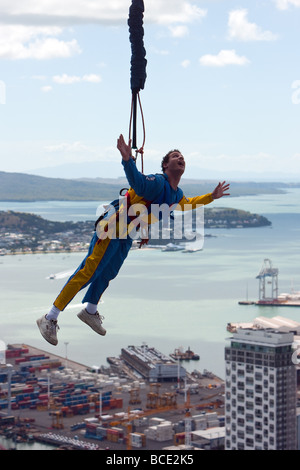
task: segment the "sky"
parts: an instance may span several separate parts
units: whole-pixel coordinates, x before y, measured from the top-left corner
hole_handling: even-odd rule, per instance
[[[186,160],[185,178],[269,181],[299,181],[300,173],[300,0],[144,0],[144,42],[147,55],[147,77],[144,89],[140,93],[145,123],[144,173],[160,172],[160,160],[170,149],[179,148]],[[0,0],[0,171],[25,173],[67,178],[91,177],[116,178],[124,175],[115,141],[121,133],[128,139],[131,100],[130,77],[130,61],[131,53],[127,20],[131,0]],[[143,132],[139,114],[138,145],[142,146]]]

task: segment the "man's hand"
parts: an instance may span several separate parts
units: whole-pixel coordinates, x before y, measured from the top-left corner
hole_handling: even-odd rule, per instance
[[[228,190],[230,186],[230,184],[228,184],[224,181],[225,182],[219,183],[212,193],[212,198],[215,199],[221,198],[221,197],[230,195],[230,193],[227,193]]]
[[[131,138],[129,141],[128,146],[125,142],[123,135],[121,134],[117,142],[117,147],[121,154],[124,161],[128,161],[132,158],[131,143]]]

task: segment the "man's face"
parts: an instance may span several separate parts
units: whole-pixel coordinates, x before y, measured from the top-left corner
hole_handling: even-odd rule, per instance
[[[168,163],[167,164],[165,168],[167,170],[177,172],[183,174],[185,170],[185,161],[183,155],[179,152],[175,151],[170,154]]]

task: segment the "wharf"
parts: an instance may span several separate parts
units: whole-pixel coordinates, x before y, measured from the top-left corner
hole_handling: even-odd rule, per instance
[[[271,328],[280,331],[288,331],[293,332],[296,338],[300,336],[300,323],[294,320],[290,319],[280,316],[275,316],[271,318],[262,316],[260,316],[255,318],[252,322],[246,322],[228,323],[227,327],[227,331],[232,332],[230,333],[236,332],[238,328],[245,329],[249,328],[254,329],[264,329]]]
[[[267,301],[259,301],[255,302],[255,305],[260,306],[267,306],[286,307],[300,307],[300,300],[283,300],[273,299],[275,300]]]
[[[118,372],[113,367],[102,367],[97,373],[87,366],[68,359],[66,368],[66,359],[32,347],[28,345],[11,345],[7,351],[7,361],[13,365],[11,392],[11,423],[7,416],[7,383],[5,375],[5,366],[0,367],[0,433],[13,435],[25,440],[29,434],[37,441],[52,445],[56,448],[87,449],[95,450],[106,449],[128,449],[128,426],[130,426],[133,438],[145,437],[138,443],[133,441],[133,446],[145,449],[162,449],[167,445],[184,444],[184,423],[187,404],[191,412],[193,422],[198,423],[199,417],[209,415],[215,426],[219,426],[224,414],[224,385],[223,380],[206,371],[202,373],[198,371],[186,375],[186,390],[183,381],[150,382],[138,378],[126,363],[122,369],[122,359],[118,360]],[[154,428],[161,432],[169,426],[168,435],[154,434]]]
[[[56,355],[51,352],[39,349],[27,344],[14,344],[13,347],[15,348],[19,348],[23,347],[27,349],[28,349],[28,354],[31,355],[44,355],[49,356],[50,359],[60,361],[62,365],[66,365],[66,361],[68,366],[74,370],[79,371],[84,371],[88,370],[88,366],[85,365],[74,361],[69,359],[63,358],[60,356]]]
[[[283,300],[273,299],[275,300],[265,301],[262,300],[258,301],[249,301],[247,300],[238,302],[239,305],[254,305],[262,307],[264,306],[269,307],[300,307],[300,300],[293,300],[295,301],[289,300]]]

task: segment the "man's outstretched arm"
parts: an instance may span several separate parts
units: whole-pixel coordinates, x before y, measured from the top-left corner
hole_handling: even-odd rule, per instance
[[[132,158],[131,139],[129,139],[129,141],[128,146],[126,143],[122,134],[121,134],[118,139],[117,142],[117,147],[121,154],[122,158],[124,161],[128,161]]]
[[[138,196],[143,197],[148,200],[154,200],[160,193],[163,189],[163,178],[155,175],[145,175],[138,171],[132,155],[131,142],[130,138],[128,145],[126,143],[122,134],[121,134],[117,141],[117,147],[121,154],[122,158],[122,162],[127,179],[130,185],[134,190]]]
[[[179,205],[181,209],[178,208],[177,210],[189,210],[197,208],[197,205],[205,205],[210,204],[213,200],[218,199],[224,196],[228,196],[231,194],[227,192],[229,190],[230,184],[228,184],[224,181],[225,182],[220,182],[212,192],[201,196],[189,197],[184,197],[180,200]]]
[[[226,192],[229,190],[230,184],[226,183],[226,181],[221,182],[223,183],[219,182],[219,183],[211,194],[213,199],[216,199],[221,198],[221,197],[230,195],[230,193]]]

